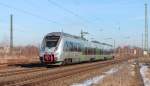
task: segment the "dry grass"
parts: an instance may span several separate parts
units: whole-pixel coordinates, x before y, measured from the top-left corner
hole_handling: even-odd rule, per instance
[[[127,66],[128,63],[123,64],[125,63],[117,65],[116,65],[111,65],[103,68],[91,70],[81,73],[80,73],[66,77],[65,77],[61,79],[56,80],[52,82],[46,83],[47,82],[43,83],[42,83],[38,86],[69,86],[76,83],[82,83],[86,80],[91,79],[97,76],[104,75],[107,70],[108,72],[111,68],[115,68],[120,70],[120,71],[115,73],[115,74],[108,76],[105,77],[103,81],[104,82],[99,82],[98,84],[94,84],[91,86],[138,86],[133,84],[136,82],[134,80],[134,72],[133,72],[132,73],[128,71],[133,71],[134,68],[135,67],[129,66],[132,68],[128,68],[128,64]],[[115,78],[118,77],[120,78]],[[128,84],[131,83],[132,83],[132,84]],[[127,69],[129,70],[126,70]]]
[[[39,53],[38,55],[39,52],[37,47],[36,46],[28,45],[29,46],[20,47],[22,46],[18,47],[14,47],[13,52],[11,55],[8,51],[9,51],[9,49],[3,50],[5,51],[1,50],[3,52],[0,52],[0,64],[6,63],[9,64],[14,65],[12,64],[25,63],[30,63],[40,61],[38,59]]]
[[[150,69],[149,67],[146,73],[145,73],[147,77],[145,78],[148,78],[150,81]]]
[[[132,65],[129,65],[125,64],[127,65],[123,65],[121,69],[117,72],[104,78],[103,81],[96,85],[94,86],[138,86],[136,82],[136,81],[135,77],[136,79],[134,67],[136,66]]]
[[[144,57],[139,57],[139,61],[143,63],[150,63],[150,56],[142,56]]]

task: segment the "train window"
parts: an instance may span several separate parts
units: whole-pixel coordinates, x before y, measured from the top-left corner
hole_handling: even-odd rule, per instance
[[[87,55],[90,55],[90,51],[91,52],[90,48],[86,49],[88,50],[87,53]]]
[[[70,51],[70,45],[68,41],[66,42],[67,46],[67,50]]]
[[[88,55],[90,50],[89,49],[88,47],[86,53]]]
[[[97,54],[100,55],[100,49],[97,49]]]
[[[79,44],[80,43],[70,42],[68,43],[70,51],[75,52],[77,52],[81,51]]]
[[[78,45],[79,44],[75,43],[75,50],[77,53],[78,49]]]
[[[76,52],[79,52],[78,48],[79,50],[79,46],[77,42],[76,44]]]
[[[77,53],[78,50],[78,46],[76,42],[75,44],[75,50]]]
[[[95,48],[93,48],[93,55],[95,55]]]
[[[57,41],[47,41],[46,44],[47,47],[51,48],[52,47],[56,47],[57,43]]]
[[[77,52],[80,52],[80,47],[78,42],[77,45]]]
[[[91,47],[90,49],[89,47],[88,52],[89,50],[88,54],[91,55],[92,51]]]
[[[81,52],[84,52],[84,45],[81,44]]]
[[[68,51],[68,45],[67,40],[64,44],[63,50],[66,51]]]
[[[72,49],[73,46],[71,42],[68,42],[68,50],[71,51],[72,51],[73,47]]]
[[[72,42],[70,42],[70,47],[71,51],[73,51],[73,47],[74,47]]]
[[[100,56],[102,53],[102,49],[99,50]]]
[[[57,43],[58,43],[59,37],[57,36],[47,36],[45,42],[46,40],[46,47],[52,48],[50,47],[56,47]]]
[[[97,56],[98,54],[99,56],[98,49],[98,48],[97,47],[95,52]]]
[[[70,44],[67,40],[67,50],[70,51]]]
[[[70,45],[68,41],[66,42],[67,46],[67,51],[70,51]]]
[[[73,46],[72,49],[73,47],[72,51],[76,51],[76,45],[77,44],[73,43],[72,42]]]
[[[78,43],[78,52],[81,52],[81,45],[82,44]]]
[[[85,47],[85,55],[87,55],[88,51],[87,47]]]
[[[84,55],[87,55],[88,51],[87,47],[85,47],[83,53],[84,51]]]
[[[70,48],[72,47],[70,42],[67,42],[68,47],[68,51],[69,51],[73,50]]]

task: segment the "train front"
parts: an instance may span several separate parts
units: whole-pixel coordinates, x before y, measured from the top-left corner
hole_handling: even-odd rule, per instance
[[[46,64],[51,64],[56,63],[59,56],[58,49],[58,45],[60,37],[61,36],[46,36],[43,40],[42,45],[41,43],[40,54],[40,59],[41,63]]]

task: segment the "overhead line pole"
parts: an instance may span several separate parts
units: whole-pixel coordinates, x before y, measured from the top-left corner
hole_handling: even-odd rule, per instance
[[[80,35],[81,33],[81,38],[84,38],[85,35],[90,33],[86,32],[85,33],[82,29],[81,32]]]
[[[147,3],[145,3],[145,38],[144,49],[145,55],[147,55],[149,50],[148,45],[148,19],[147,12],[148,14],[147,9]]]
[[[11,13],[10,18],[10,54],[12,54],[13,50],[13,15]]]
[[[143,32],[142,34],[142,50],[144,50],[143,44],[144,46],[143,39]]]

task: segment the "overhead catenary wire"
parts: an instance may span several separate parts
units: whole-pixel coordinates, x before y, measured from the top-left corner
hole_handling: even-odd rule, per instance
[[[53,20],[51,20],[42,16],[29,12],[23,9],[17,8],[4,3],[1,3],[0,1],[0,5],[4,7],[5,7],[16,10],[17,11],[22,13],[27,14],[41,20],[48,22],[54,23],[61,26],[61,24]]]
[[[63,6],[52,0],[48,0],[48,2],[57,7],[70,14],[83,21],[84,22],[83,24],[84,28],[86,26],[87,28],[87,24],[84,23],[86,22],[91,22],[78,14],[68,9]]]
[[[36,4],[33,2],[31,1],[33,0],[21,0],[28,4],[30,4],[30,6],[35,7],[39,10],[40,7],[41,9],[41,6]]]
[[[86,27],[90,27],[92,25],[92,27],[96,27],[97,28],[97,26],[95,26],[91,24],[96,24],[94,22],[89,20],[90,20],[80,15],[75,12],[69,9],[56,2],[56,0],[54,1],[54,0],[46,0],[53,5],[74,16],[79,19],[83,21],[83,25],[84,27],[86,26]],[[88,23],[87,25],[86,23]],[[98,27],[99,27],[99,26]]]
[[[78,14],[71,10],[67,8],[66,8],[60,4],[52,0],[48,0],[49,3],[59,8],[60,9],[61,9],[66,12],[72,15],[81,20],[83,21],[81,22],[85,22],[84,23],[82,23],[85,28],[86,25],[87,28],[87,25],[85,23],[86,22],[90,23],[94,23],[89,20]],[[29,4],[33,7],[37,8],[38,7],[39,8],[41,6],[34,3],[30,0],[22,0],[25,2]]]
[[[67,12],[75,16],[79,19],[82,19],[84,21],[88,21],[89,23],[89,21],[85,19],[81,16],[78,14],[77,14],[70,10],[65,8],[65,7],[62,6],[55,2],[51,0],[48,0],[48,2],[56,6],[61,9],[62,9]],[[40,6],[36,4],[35,6],[35,3],[31,2],[33,1],[27,0],[22,0],[25,2],[29,4],[31,4],[29,5],[35,8],[40,7]]]
[[[90,21],[84,18],[78,14],[68,9],[63,6],[52,0],[48,0],[48,2],[61,9],[68,13],[69,13],[81,20],[85,22],[90,22]]]
[[[0,2],[0,5],[7,8],[13,9],[19,12],[29,15],[41,20],[48,22],[54,23],[58,25],[62,28],[63,25],[62,24],[58,22],[47,18],[36,14],[23,9],[17,8],[13,6]],[[70,13],[71,14],[81,20],[85,22],[90,22],[90,23],[92,22],[88,20],[82,16],[81,16],[73,11],[72,11],[57,3],[51,0],[49,0],[47,1],[54,5],[58,7],[66,12]],[[88,25],[84,23],[83,24],[84,28],[85,26],[88,27],[89,25],[88,23]],[[30,4],[35,4],[33,3],[32,3]],[[29,1],[28,3],[30,3]]]
[[[74,16],[78,19],[82,21],[82,28],[85,27],[83,28],[87,27],[90,27],[93,22],[92,22],[89,20],[80,15],[73,11],[65,7],[53,0],[45,0],[47,1],[51,4],[57,7],[57,8],[61,9],[66,12]],[[41,6],[36,4],[30,0],[22,0],[25,2],[29,4],[31,5],[29,6],[32,6],[34,8],[38,8]],[[88,22],[90,24],[85,24]],[[93,25],[92,26],[93,28]]]

